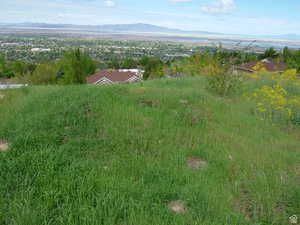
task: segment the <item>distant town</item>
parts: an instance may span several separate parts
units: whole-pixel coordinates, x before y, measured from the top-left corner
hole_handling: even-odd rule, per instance
[[[65,52],[73,48],[79,48],[87,53],[94,58],[101,61],[106,61],[114,58],[118,59],[131,57],[132,58],[140,58],[144,56],[152,56],[167,60],[178,57],[187,57],[195,53],[203,51],[206,47],[199,46],[192,44],[188,45],[174,42],[154,41],[134,41],[93,39],[93,40],[78,38],[41,37],[24,37],[4,36],[0,36],[0,54],[4,55],[8,60],[13,61],[19,60],[33,63],[59,59],[58,58]]]
[[[221,47],[228,50],[234,50],[252,53],[263,53],[267,48],[274,47],[277,51],[281,51],[286,46],[293,49],[300,49],[300,41],[294,36],[275,36],[263,37],[253,36],[247,37],[240,35],[228,35],[216,33],[188,31],[177,30],[146,24],[113,25],[93,26],[67,25],[43,24],[10,24],[6,25],[0,24],[0,54],[5,56],[7,60],[14,61],[18,60],[35,63],[58,59],[68,50],[74,48],[79,48],[87,53],[92,57],[101,61],[108,61],[112,59],[121,59],[130,57],[138,59],[146,56],[157,57],[164,61],[180,57],[188,57],[194,54]]]

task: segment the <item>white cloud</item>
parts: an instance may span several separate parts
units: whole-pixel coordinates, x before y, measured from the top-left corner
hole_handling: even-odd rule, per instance
[[[104,0],[104,5],[108,7],[115,7],[116,5],[116,3],[115,2],[110,0],[106,0],[105,2]]]
[[[236,7],[235,2],[234,0],[216,0],[210,4],[204,5],[201,8],[202,11],[209,14],[224,14],[229,13],[235,10]]]
[[[190,2],[193,0],[169,0],[169,2],[174,3],[181,3]]]

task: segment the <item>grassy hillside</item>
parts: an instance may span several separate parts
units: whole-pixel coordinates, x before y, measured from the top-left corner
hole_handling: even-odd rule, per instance
[[[83,86],[57,87],[33,87],[2,92],[5,97],[0,100],[0,140],[9,142],[10,146],[8,151],[0,152],[0,224],[7,225],[166,225],[212,225],[275,224],[280,225],[289,224],[289,216],[300,215],[300,182],[299,178],[300,152],[299,128],[273,124],[258,119],[252,112],[252,106],[242,98],[219,98],[206,91],[203,78],[194,78],[181,80],[161,80],[138,84],[107,87]],[[168,206],[169,202],[180,200],[185,203],[185,213],[180,214],[172,212]],[[194,169],[190,168],[187,163],[190,159],[200,159],[207,163],[206,168]]]

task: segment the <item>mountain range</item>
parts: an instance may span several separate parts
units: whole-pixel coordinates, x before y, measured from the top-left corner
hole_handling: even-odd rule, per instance
[[[178,34],[182,33],[186,34],[192,34],[190,33],[197,34],[222,34],[220,33],[201,31],[186,31],[179,29],[173,29],[165,27],[148,24],[139,23],[131,24],[119,24],[97,25],[86,25],[64,24],[59,24],[37,23],[8,23],[6,24],[0,24],[1,27],[12,28],[30,28],[35,29],[33,28],[40,29],[67,29],[71,30],[75,29],[80,30],[94,31],[105,32],[128,32],[151,33],[155,33]]]
[[[188,31],[180,29],[174,29],[166,27],[149,24],[140,23],[130,24],[120,24],[98,25],[86,25],[64,24],[59,24],[37,23],[0,23],[0,28],[13,29],[50,29],[67,30],[71,31],[74,30],[81,31],[85,31],[109,33],[131,33],[159,34],[172,35],[193,36],[198,37],[202,36],[229,37],[235,38],[239,37],[253,39],[259,38],[270,39],[296,40],[300,41],[300,35],[296,34],[270,35],[250,35],[228,34],[214,32],[200,31]]]

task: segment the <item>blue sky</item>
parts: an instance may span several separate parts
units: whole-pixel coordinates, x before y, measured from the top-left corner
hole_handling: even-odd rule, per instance
[[[199,30],[215,32],[242,34],[284,34],[291,33],[300,34],[300,0],[184,0],[0,0],[0,22],[4,23],[19,22],[34,22],[57,23],[82,24],[107,24],[140,23],[147,23],[188,30]]]

